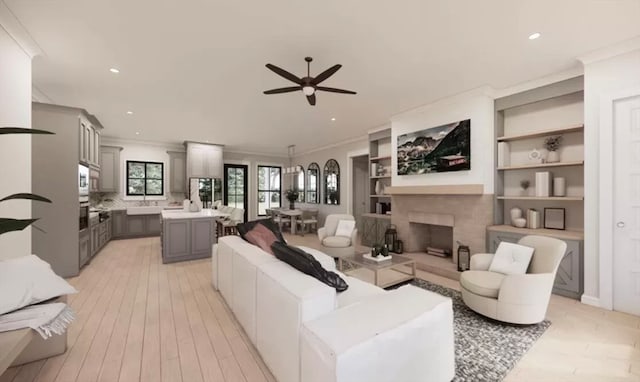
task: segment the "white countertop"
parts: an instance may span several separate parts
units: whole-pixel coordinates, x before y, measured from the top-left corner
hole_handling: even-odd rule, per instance
[[[230,215],[217,210],[207,209],[203,209],[198,212],[190,212],[182,210],[162,210],[162,219],[183,219],[206,218],[218,218],[227,217]]]

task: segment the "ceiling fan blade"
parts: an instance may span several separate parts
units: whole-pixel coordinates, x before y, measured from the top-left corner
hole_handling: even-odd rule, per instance
[[[302,84],[302,80],[298,77],[283,69],[271,64],[266,64],[265,66],[269,69],[282,77],[291,81],[298,84]]]
[[[322,87],[318,86],[317,88],[316,86],[316,90],[331,92],[345,94],[357,94],[356,92],[348,90],[334,88],[326,87]]]
[[[262,92],[265,94],[276,94],[292,92],[302,90],[302,86],[296,86],[292,87],[288,87],[273,89]]]
[[[311,94],[313,95],[307,96],[307,99],[310,105],[314,106],[316,103],[316,99],[315,94]]]
[[[313,79],[312,84],[316,85],[322,82],[327,79],[340,69],[343,66],[339,64],[333,66],[321,73]]]

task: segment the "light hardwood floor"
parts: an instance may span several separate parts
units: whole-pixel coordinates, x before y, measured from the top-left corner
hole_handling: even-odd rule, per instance
[[[168,265],[161,264],[158,238],[141,239],[113,241],[78,276],[69,281],[81,292],[68,300],[78,317],[69,330],[68,351],[62,355],[7,370],[0,378],[0,382],[45,381],[71,382],[76,381],[195,381],[275,381],[220,296],[211,286],[211,260],[200,260]],[[552,325],[507,377],[506,382],[640,381],[640,318],[590,307],[569,299],[553,296],[548,313]],[[287,235],[289,242],[318,248],[316,235],[294,236]],[[457,289],[457,282],[419,271],[420,278]]]

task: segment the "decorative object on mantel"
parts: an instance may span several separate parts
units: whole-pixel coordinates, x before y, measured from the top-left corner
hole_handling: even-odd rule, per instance
[[[398,175],[415,175],[439,172],[470,170],[471,164],[470,119],[468,119],[397,136],[397,167]]]
[[[398,239],[396,226],[394,224],[390,224],[388,228],[385,231],[385,245],[390,252],[396,252],[396,247],[395,245]]]
[[[541,154],[540,151],[534,148],[529,154],[528,156],[531,163],[539,164],[542,163],[542,159],[543,159]]]
[[[548,152],[547,154],[546,161],[548,163],[555,163],[560,161],[559,149],[562,142],[562,134],[557,136],[547,137],[544,142],[544,145]]]
[[[510,165],[510,148],[508,143],[506,142],[499,142],[497,147],[498,151],[498,166],[499,168],[504,167],[506,167]]]
[[[558,197],[562,197],[566,196],[566,181],[564,177],[555,177],[553,180],[553,196]]]
[[[551,178],[552,176],[550,172],[536,172],[535,177],[535,183],[536,195],[534,196],[541,197],[547,197],[551,196],[552,192],[551,188],[552,188]]]
[[[550,229],[565,230],[565,208],[544,208],[544,228]]]
[[[375,184],[375,191],[376,195],[383,195],[384,193],[384,185],[381,181],[377,180]]]
[[[512,225],[516,226],[515,222],[517,218],[518,219],[521,219],[523,215],[523,210],[517,207],[513,207],[510,211],[510,216]]]
[[[532,229],[538,229],[541,227],[540,220],[540,216],[539,212],[535,209],[528,209],[527,214],[527,228]]]
[[[457,250],[458,257],[457,271],[462,272],[470,269],[470,248],[459,241],[457,241],[458,247],[458,252]]]
[[[289,206],[290,210],[294,210],[295,208],[295,202],[298,198],[299,194],[298,190],[294,188],[290,188],[286,191],[285,196],[286,198],[289,202]]]
[[[522,196],[528,196],[528,189],[530,186],[530,181],[528,180],[522,180],[520,183],[520,185],[522,189]]]
[[[513,225],[518,228],[522,228],[526,227],[527,223],[527,220],[524,218],[517,218],[513,220]]]

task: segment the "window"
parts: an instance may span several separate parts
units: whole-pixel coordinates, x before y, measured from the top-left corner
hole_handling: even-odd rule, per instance
[[[126,195],[131,196],[140,196],[144,195],[153,196],[160,196],[164,195],[164,164],[159,162],[127,161],[126,164],[127,166]]]
[[[258,166],[258,216],[266,216],[266,209],[277,208],[281,207],[281,167],[271,166]]]
[[[320,179],[320,168],[318,164],[314,162],[308,166],[307,175],[307,194],[306,198],[308,203],[320,203],[320,197],[319,193],[320,185],[319,187]]]
[[[295,180],[296,188],[298,191],[298,195],[297,202],[301,203],[305,202],[305,172],[303,167],[301,166],[297,166],[299,169],[298,173],[295,176]]]
[[[340,170],[339,165],[337,161],[333,159],[329,159],[326,163],[324,167],[325,189],[325,204],[338,205],[340,204]]]

